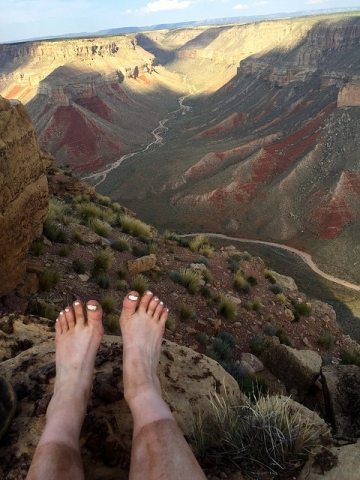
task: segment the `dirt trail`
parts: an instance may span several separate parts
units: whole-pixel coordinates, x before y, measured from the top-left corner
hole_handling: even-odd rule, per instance
[[[204,235],[208,237],[219,238],[236,242],[249,243],[260,244],[268,246],[272,246],[278,248],[294,253],[300,257],[314,272],[326,279],[332,282],[350,289],[360,292],[360,285],[354,284],[326,273],[321,270],[320,269],[313,260],[310,254],[307,253],[292,247],[281,244],[270,242],[263,241],[259,240],[247,239],[229,236],[223,234],[211,233],[193,233],[189,234],[178,235],[180,237],[189,237],[199,235]]]

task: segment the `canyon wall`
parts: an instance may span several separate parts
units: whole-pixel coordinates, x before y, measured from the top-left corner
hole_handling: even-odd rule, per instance
[[[30,119],[23,106],[17,102],[11,103],[0,96],[0,249],[0,296],[8,293],[16,287],[22,280],[26,270],[25,258],[32,241],[41,235],[43,223],[47,214],[48,200],[48,188],[45,169],[33,126]]]

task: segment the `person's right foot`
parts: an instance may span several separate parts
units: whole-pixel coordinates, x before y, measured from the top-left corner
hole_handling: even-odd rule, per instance
[[[142,297],[136,292],[131,292],[124,298],[123,307],[120,318],[120,324],[123,340],[123,359],[124,393],[125,398],[130,405],[134,399],[152,394],[161,395],[160,385],[157,372],[163,335],[168,314],[168,309],[164,308],[164,304],[155,296],[150,292],[146,292]]]

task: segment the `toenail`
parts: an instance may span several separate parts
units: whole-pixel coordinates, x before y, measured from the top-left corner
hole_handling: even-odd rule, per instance
[[[160,301],[159,300],[159,298],[155,297],[154,300],[156,302]]]
[[[163,300],[162,302],[161,300],[160,305],[164,305]]]
[[[134,295],[130,295],[128,296],[129,300],[133,301],[137,301],[139,297]]]
[[[91,304],[87,304],[87,309],[91,311],[95,311],[99,308],[95,305]]]
[[[80,301],[75,301],[74,304],[75,306],[79,306],[80,305]]]
[[[64,311],[62,311],[61,310],[60,315],[64,315]]]
[[[146,294],[147,295],[152,295],[152,292],[151,291],[147,291]]]
[[[169,308],[166,308],[166,311],[169,312]]]
[[[60,320],[57,318],[56,321],[57,322]]]
[[[70,310],[71,309],[67,308],[66,307],[65,312],[69,313],[67,312],[70,312]]]

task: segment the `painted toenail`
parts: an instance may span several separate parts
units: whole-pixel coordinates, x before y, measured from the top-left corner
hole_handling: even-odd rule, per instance
[[[89,304],[88,303],[87,308],[89,311],[95,311],[99,308],[95,305]]]
[[[147,295],[152,295],[152,292],[151,291],[147,291],[146,294]]]
[[[155,297],[154,300],[156,302],[160,301],[159,300],[159,298]]]
[[[64,315],[64,311],[62,311],[61,310],[60,315]]]
[[[160,305],[164,305],[164,304],[161,300]]]
[[[75,306],[79,306],[80,304],[80,302],[79,301],[75,301],[74,304]]]
[[[70,312],[70,310],[71,309],[67,308],[66,307],[65,312],[69,313],[67,312]]]
[[[166,311],[169,312],[169,308],[166,308]]]
[[[131,295],[128,296],[129,300],[133,301],[137,301],[139,297],[134,295],[129,294]]]

